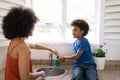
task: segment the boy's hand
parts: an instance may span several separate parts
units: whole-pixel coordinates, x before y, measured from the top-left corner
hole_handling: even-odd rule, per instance
[[[61,62],[65,61],[65,60],[64,56],[61,57],[57,60]]]

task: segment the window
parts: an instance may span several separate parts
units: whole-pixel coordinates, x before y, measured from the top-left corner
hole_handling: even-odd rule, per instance
[[[69,23],[73,20],[77,18],[81,18],[86,20],[87,22],[91,24],[92,23],[94,23],[95,11],[95,0],[68,0],[67,3],[67,22]]]
[[[48,42],[57,41],[61,41],[61,31],[60,27],[54,25],[54,27],[51,27],[50,25],[48,26],[47,24],[47,28],[45,24],[45,26],[43,25],[37,25],[36,24],[35,29],[33,33],[33,36],[28,39],[28,40],[32,41],[31,40],[36,42],[40,42],[38,41],[43,42]],[[41,26],[42,26],[42,27],[41,28]]]
[[[90,25],[90,29],[89,33],[86,37],[88,38],[90,42],[95,42],[96,40],[96,35],[97,29],[95,20],[96,18],[95,14],[96,14],[96,8],[95,1],[97,0],[33,0],[33,9],[35,12],[37,16],[40,20],[35,26],[35,30],[33,36],[28,39],[31,41],[45,41],[50,42],[57,41],[61,42],[62,41],[66,42],[71,41],[69,42],[74,41],[73,37],[72,36],[72,27],[70,25],[71,21],[75,19],[81,18],[86,20],[89,24]]]
[[[61,0],[33,0],[33,9],[36,13],[36,14],[40,20],[41,23],[61,23],[61,12],[62,14],[61,7]]]

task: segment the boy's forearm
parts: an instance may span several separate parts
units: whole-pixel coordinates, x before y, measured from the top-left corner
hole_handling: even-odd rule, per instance
[[[73,60],[76,59],[76,55],[71,55],[73,56],[64,56],[65,59],[69,59]]]
[[[69,56],[64,56],[65,59],[72,59],[72,60],[80,58],[80,57],[83,53],[83,51],[77,51],[79,52],[75,55]]]

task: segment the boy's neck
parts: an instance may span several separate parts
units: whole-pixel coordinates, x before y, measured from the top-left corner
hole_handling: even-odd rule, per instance
[[[76,39],[79,40],[84,36],[81,36]]]

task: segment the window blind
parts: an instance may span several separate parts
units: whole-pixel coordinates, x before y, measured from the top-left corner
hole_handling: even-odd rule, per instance
[[[105,4],[104,17],[104,40],[120,40],[120,0],[105,0]]]

